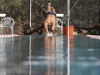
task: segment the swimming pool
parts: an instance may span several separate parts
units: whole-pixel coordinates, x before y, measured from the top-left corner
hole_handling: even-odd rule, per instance
[[[22,35],[24,36],[20,36],[10,37],[0,38],[0,75],[99,75],[100,73],[100,39],[90,38],[92,37],[86,36],[78,36],[80,35],[74,36],[70,36],[70,40],[69,41],[71,43],[68,43],[68,38],[67,36],[56,36],[52,37],[38,36],[26,35]],[[69,50],[68,48],[69,45]]]

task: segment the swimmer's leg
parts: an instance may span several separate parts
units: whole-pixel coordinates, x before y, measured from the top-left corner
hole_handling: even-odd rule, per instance
[[[47,12],[51,11],[51,3],[48,3],[47,10]]]
[[[54,7],[51,7],[51,11],[53,12],[57,12],[56,11]]]

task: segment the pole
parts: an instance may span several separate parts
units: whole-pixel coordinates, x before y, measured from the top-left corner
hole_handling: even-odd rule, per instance
[[[70,0],[67,0],[67,19],[68,31],[68,36],[69,34],[69,28],[70,16]]]
[[[68,31],[68,58],[67,56],[68,62],[68,67],[67,65],[68,70],[67,73],[68,71],[67,75],[70,75],[70,39],[69,32],[69,28],[70,16],[70,0],[67,0],[67,19]]]
[[[32,2],[31,0],[30,1],[30,28],[31,26],[31,8],[32,4],[31,6]]]
[[[99,1],[99,15],[100,13],[100,0]],[[99,25],[100,23],[100,15],[99,17]]]

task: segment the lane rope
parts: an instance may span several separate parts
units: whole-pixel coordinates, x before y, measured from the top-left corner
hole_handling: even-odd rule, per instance
[[[8,34],[6,35],[0,35],[0,38],[12,37],[19,36],[21,35],[16,34],[10,35],[12,34]]]

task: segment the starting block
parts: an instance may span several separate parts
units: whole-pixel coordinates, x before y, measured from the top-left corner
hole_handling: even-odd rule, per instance
[[[56,14],[57,17],[64,17],[64,14]]]
[[[5,14],[0,14],[0,17],[5,17],[7,15]]]

